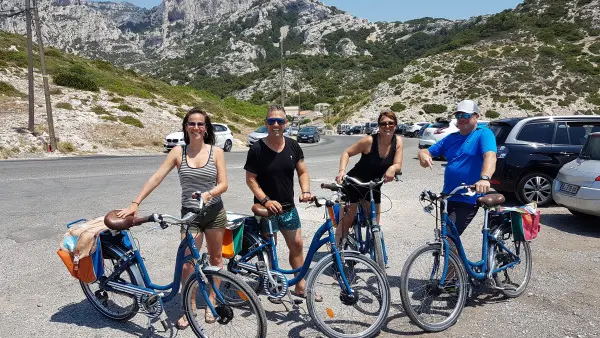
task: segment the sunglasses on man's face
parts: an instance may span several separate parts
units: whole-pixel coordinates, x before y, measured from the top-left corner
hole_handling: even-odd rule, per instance
[[[206,123],[204,122],[187,122],[187,126],[190,127],[202,127],[206,126]]]
[[[286,121],[286,119],[282,118],[269,118],[266,120],[268,125],[274,125],[276,122],[279,125],[283,125]]]
[[[473,114],[461,112],[462,113],[458,113],[454,115],[456,116],[457,120],[460,119],[470,119],[473,115]]]
[[[381,127],[383,127],[394,126],[396,123],[392,121],[389,121],[385,122],[380,122],[377,124]]]

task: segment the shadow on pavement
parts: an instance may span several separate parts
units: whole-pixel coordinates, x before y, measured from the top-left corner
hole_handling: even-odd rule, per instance
[[[590,237],[600,238],[600,218],[596,217],[584,218],[576,217],[570,214],[554,214],[546,213],[542,210],[540,219],[540,223],[542,226],[548,226],[558,230],[573,234]]]
[[[152,331],[131,321],[118,321],[109,319],[94,309],[92,305],[85,299],[78,303],[73,303],[60,307],[56,313],[50,317],[50,322],[63,323],[92,328],[93,329],[110,328],[140,337],[176,337],[177,330],[169,322],[172,321],[170,316],[168,322],[171,326],[166,332],[163,332],[159,335]],[[178,307],[174,306],[176,304],[170,304],[169,308],[165,308],[166,313],[172,313],[174,317],[181,313]],[[162,330],[162,326],[159,322],[155,322],[153,327]],[[135,316],[142,316],[145,323],[146,317],[139,313]]]

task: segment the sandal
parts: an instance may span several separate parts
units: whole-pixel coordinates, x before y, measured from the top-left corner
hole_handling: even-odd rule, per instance
[[[210,324],[214,323],[216,320],[211,311],[208,307],[205,311],[205,323]]]
[[[175,327],[179,330],[184,330],[188,328],[190,324],[189,323],[186,318],[184,314],[175,324]],[[185,321],[185,324],[181,324],[182,320]]]
[[[290,291],[293,296],[298,297],[304,299],[306,299],[306,295],[303,293],[297,293],[294,291]],[[314,298],[315,302],[323,302],[323,297],[320,295],[315,295]]]

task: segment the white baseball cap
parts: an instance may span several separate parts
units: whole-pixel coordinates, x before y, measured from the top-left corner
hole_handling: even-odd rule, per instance
[[[454,112],[454,114],[461,112],[472,114],[479,114],[479,111],[478,106],[474,101],[470,100],[463,100],[458,103]]]

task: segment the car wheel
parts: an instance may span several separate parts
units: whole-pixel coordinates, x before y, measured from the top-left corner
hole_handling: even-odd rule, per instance
[[[223,148],[225,152],[227,152],[231,151],[232,147],[232,141],[230,140],[226,140],[225,145],[224,143],[224,148]]]
[[[577,211],[570,209],[568,209],[571,214],[578,218],[585,219],[593,219],[595,216],[587,214]]]
[[[533,202],[537,202],[538,206],[545,206],[552,202],[552,179],[549,175],[542,173],[531,173],[524,176],[519,182],[517,188],[518,189],[516,194],[519,201],[524,204]]]

